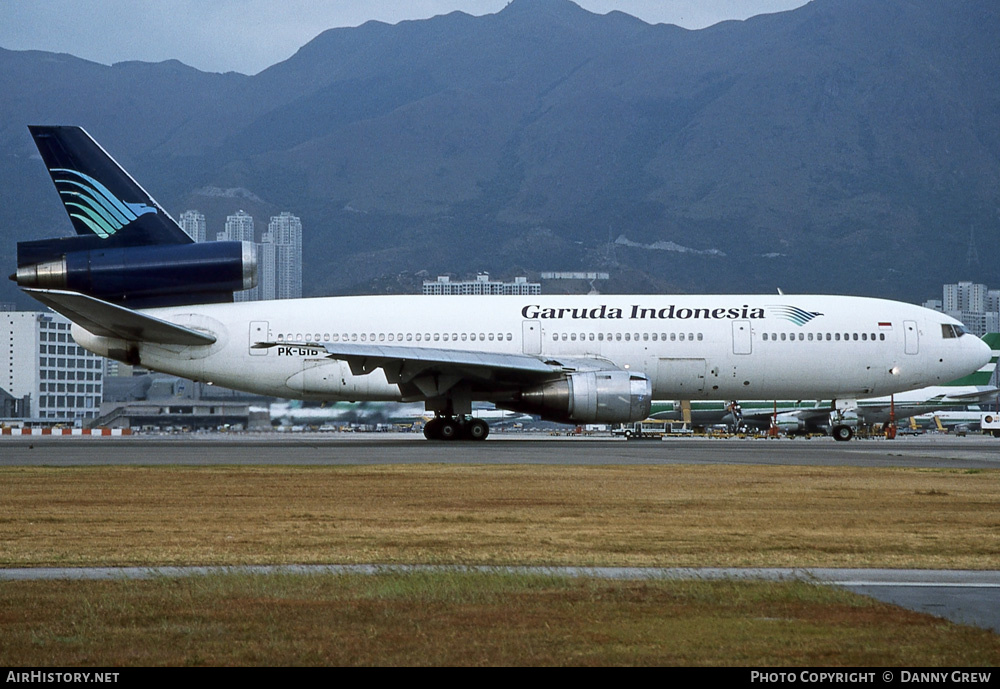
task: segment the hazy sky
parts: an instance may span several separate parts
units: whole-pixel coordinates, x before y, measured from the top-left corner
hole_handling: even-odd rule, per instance
[[[34,49],[66,53],[106,64],[127,60],[161,61],[174,58],[201,70],[253,74],[292,55],[300,47],[328,28],[359,25],[371,19],[392,23],[408,19],[420,19],[459,10],[476,16],[500,11],[508,0],[49,0],[0,0],[0,47],[15,50]],[[581,6],[600,15],[618,9],[650,23],[670,23],[693,29],[702,28],[726,19],[742,19],[759,14],[782,11],[806,4],[806,0],[575,0]]]

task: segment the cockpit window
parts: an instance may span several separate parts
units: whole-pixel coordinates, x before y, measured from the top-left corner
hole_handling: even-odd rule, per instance
[[[968,329],[963,326],[964,325],[942,324],[942,334],[943,338],[948,339],[957,338],[969,333]]]

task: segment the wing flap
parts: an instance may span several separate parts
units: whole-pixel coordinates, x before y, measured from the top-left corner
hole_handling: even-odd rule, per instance
[[[25,288],[26,293],[95,335],[141,342],[178,345],[209,345],[216,341],[215,336],[187,328],[126,308],[79,293],[68,291]]]

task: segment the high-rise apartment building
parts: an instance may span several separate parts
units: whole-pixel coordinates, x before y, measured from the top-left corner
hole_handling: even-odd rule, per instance
[[[262,241],[258,246],[257,256],[258,260],[257,291],[257,299],[262,300],[272,300],[277,298],[277,249],[272,234],[269,230],[262,236]]]
[[[251,289],[234,293],[234,301],[246,301],[297,298],[302,296],[302,226],[300,218],[289,212],[283,212],[271,218],[267,229],[257,246],[257,286]],[[241,210],[227,217],[226,230],[217,234],[217,241],[254,241],[254,220],[247,212]]]
[[[196,210],[188,210],[180,215],[179,224],[184,231],[196,242],[202,242],[206,241],[207,231],[205,216]]]
[[[300,218],[288,212],[283,212],[279,215],[271,217],[268,230],[275,248],[276,275],[276,295],[277,299],[297,298],[302,296],[302,226]]]
[[[945,312],[982,312],[986,310],[986,299],[988,290],[985,284],[966,282],[960,282],[955,284],[947,284],[943,286],[943,306]]]
[[[242,241],[255,242],[255,237],[254,221],[251,215],[240,209],[237,213],[227,216],[225,227],[225,234],[228,241]]]
[[[253,216],[240,209],[237,213],[227,216],[225,227],[225,241],[236,241],[255,242],[255,233]],[[259,300],[259,281],[257,286],[247,290],[238,291],[234,293],[234,301],[238,302]],[[219,238],[223,238],[220,233]]]
[[[985,284],[969,282],[960,282],[943,285],[943,297],[942,301],[930,300],[924,303],[925,307],[939,310],[960,321],[974,334],[981,336],[988,332],[1000,332],[1000,290],[989,290]]]

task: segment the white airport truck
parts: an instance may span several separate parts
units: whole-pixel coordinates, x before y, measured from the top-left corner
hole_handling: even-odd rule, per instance
[[[1000,438],[1000,413],[996,412],[984,412],[981,417],[980,427],[984,434],[990,434],[997,438]]]

